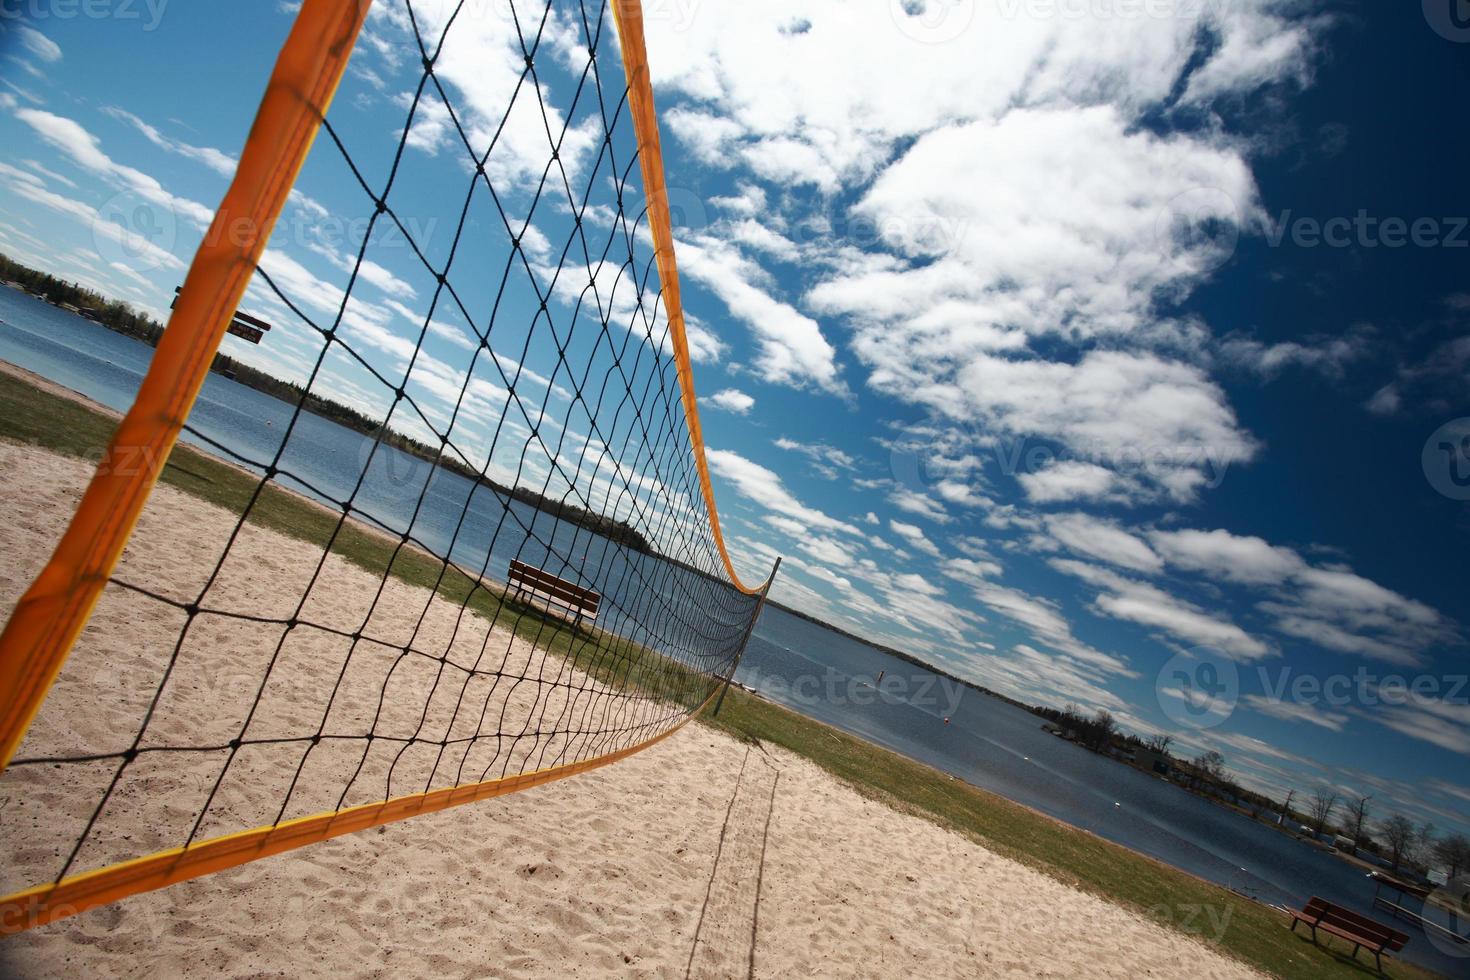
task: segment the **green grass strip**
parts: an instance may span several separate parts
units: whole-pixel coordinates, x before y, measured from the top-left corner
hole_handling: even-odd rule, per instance
[[[1350,946],[1323,937],[1324,948],[1291,931],[1282,914],[1192,876],[760,698],[732,688],[719,715],[703,715],[701,722],[745,740],[773,743],[809,759],[866,796],[948,827],[995,851],[1084,890],[1157,920],[1160,926],[1193,937],[1268,974],[1288,978],[1359,978],[1377,975],[1367,953],[1354,963]],[[697,690],[699,676],[680,663],[605,631],[573,629],[451,569],[437,589],[446,598],[493,620],[503,607],[518,635],[542,645],[608,684],[664,696],[671,690]],[[75,456],[98,460],[116,422],[109,416],[0,371],[0,437]],[[237,513],[248,500],[256,479],[191,447],[179,445],[163,471],[162,482]],[[379,576],[385,572],[423,588],[434,588],[444,563],[421,552],[402,550],[387,569],[394,543],[348,522],[335,540],[332,551]],[[251,521],[322,547],[336,524],[335,515],[271,484],[251,512]],[[1423,978],[1434,975],[1407,963],[1389,961],[1388,972],[1392,977]],[[983,882],[977,882],[973,901],[984,901]],[[1071,923],[1057,922],[1057,930],[1070,930]]]

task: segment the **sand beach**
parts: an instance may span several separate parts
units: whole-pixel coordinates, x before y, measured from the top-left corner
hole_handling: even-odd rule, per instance
[[[778,748],[745,743],[696,723],[623,762],[550,785],[355,834],[144,895],[23,933],[0,943],[5,969],[19,976],[376,976],[390,973],[441,976],[1134,976],[1245,977],[1252,971],[1143,915],[1081,892],[924,819],[869,800],[808,761]],[[178,610],[111,586],[21,751],[21,757],[108,745],[129,734],[178,624]],[[0,445],[0,493],[9,515],[0,532],[0,610],[8,611],[50,551],[89,474],[85,462],[5,442]],[[231,619],[200,630],[160,701],[154,732],[205,741],[239,722],[219,706],[239,701],[237,687],[258,678],[264,628]],[[107,772],[20,766],[0,778],[0,796],[6,797],[5,884],[13,889],[55,862]],[[166,595],[184,595],[199,582],[234,523],[230,513],[163,485],[155,493],[117,574]],[[81,867],[176,844],[218,763],[169,756],[131,776],[106,815],[106,832],[83,848]],[[277,610],[298,600],[318,552],[274,531],[246,527],[211,596],[256,610]],[[419,621],[418,645],[503,646],[510,664],[533,653],[426,591],[391,580],[370,621],[375,632],[401,643]],[[206,834],[248,825],[279,803],[288,760],[261,753],[223,783]],[[299,727],[334,659],[329,635],[290,648],[289,683],[262,700],[261,723]],[[347,624],[364,613],[379,583],[369,572],[329,558],[304,607],[315,621]],[[506,729],[566,708],[568,698],[596,696],[596,684],[564,671],[529,695],[499,696]],[[427,675],[400,669],[383,704],[385,723],[429,727],[449,717],[437,703],[418,721]],[[331,803],[355,757],[324,754],[300,779],[291,813]],[[472,765],[518,766],[567,753],[567,736],[513,739]],[[386,668],[369,655],[340,702],[342,727],[362,724]],[[390,759],[370,755],[347,800],[382,795]],[[434,760],[406,752],[393,772],[394,790],[425,777]]]

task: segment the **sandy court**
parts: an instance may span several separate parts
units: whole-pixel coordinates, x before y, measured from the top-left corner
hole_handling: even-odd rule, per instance
[[[751,963],[758,976],[1134,976],[1245,977],[1252,972],[1145,918],[1072,889],[926,821],[873,803],[789,752],[745,745],[696,724],[625,762],[552,785],[355,834],[131,899],[0,942],[0,965],[20,976],[471,976],[684,976],[701,922],[707,901],[720,842],[759,879],[750,940],[728,930],[729,963]],[[488,714],[507,736],[458,754],[416,745],[392,765],[401,743],[376,742],[364,760],[361,739],[310,753],[286,816],[368,800],[503,767],[513,771],[595,751],[593,730],[619,709],[607,692],[474,616],[395,581],[374,610],[377,578],[331,559],[310,592],[299,618],[418,650],[422,656],[363,641],[349,660],[349,639],[330,632],[201,615],[169,679],[144,744],[224,744],[238,732],[257,690],[262,692],[250,732],[365,731],[439,739],[470,731]],[[133,732],[173,647],[184,614],[172,606],[111,587],[19,755],[116,750]],[[229,750],[144,754],[130,769],[83,854],[82,867],[178,844],[191,825]],[[0,779],[4,891],[33,882],[75,836],[114,766],[15,766]],[[82,462],[1,441],[0,614],[7,613],[49,552],[89,472]],[[218,509],[162,486],[153,497],[118,574],[125,580],[188,602],[207,576],[234,521]],[[210,602],[287,619],[315,569],[316,550],[271,532],[251,530],[238,541]],[[237,754],[200,829],[208,835],[273,819],[304,749],[295,742]],[[742,766],[771,773],[768,806],[732,806]],[[509,684],[505,676],[446,682],[439,656],[539,678]],[[657,724],[659,706],[639,704],[637,723]],[[342,684],[323,723],[322,708],[339,673]],[[270,683],[259,688],[267,661],[276,655]]]

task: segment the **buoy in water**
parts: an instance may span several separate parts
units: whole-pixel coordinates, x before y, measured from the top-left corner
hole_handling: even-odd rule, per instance
[[[949,724],[950,720],[949,717],[944,717],[943,720],[944,724]]]

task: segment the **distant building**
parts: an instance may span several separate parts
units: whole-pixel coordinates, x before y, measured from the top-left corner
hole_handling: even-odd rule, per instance
[[[1172,758],[1165,753],[1146,747],[1142,747],[1136,750],[1135,764],[1140,768],[1158,775],[1169,777],[1173,771]]]

